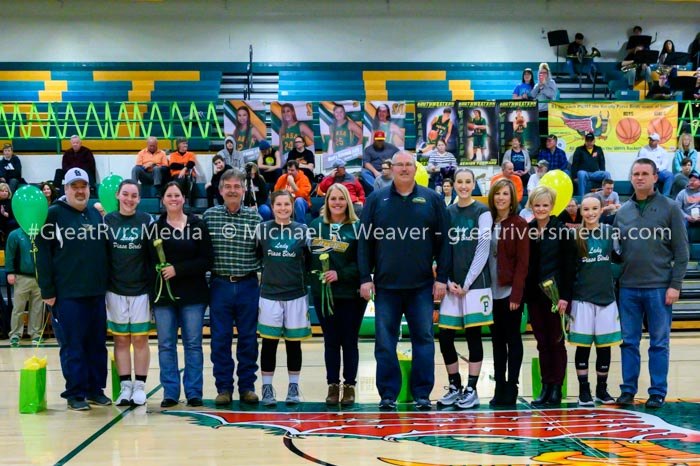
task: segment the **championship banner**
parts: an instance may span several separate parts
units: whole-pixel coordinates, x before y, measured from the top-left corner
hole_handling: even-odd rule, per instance
[[[454,102],[446,102],[416,102],[416,152],[426,154],[436,148],[436,145],[439,139],[445,139],[447,147],[447,151],[453,153],[458,160],[460,155],[456,152],[459,146],[459,137],[457,108]]]
[[[294,148],[293,143],[295,137],[300,136],[304,138],[307,148],[313,152],[315,151],[313,126],[313,106],[312,102],[297,101],[287,102],[274,101],[270,103],[272,138],[272,146],[277,149],[283,154]]]
[[[346,101],[323,101],[319,102],[319,123],[321,138],[323,145],[323,152],[326,154],[331,154],[342,151],[353,146],[362,146],[362,110],[360,102],[348,100]]]
[[[241,151],[256,147],[259,142],[266,139],[266,126],[265,117],[266,111],[264,103],[260,101],[229,100],[224,102],[224,132],[226,136],[232,136],[235,140],[235,151]]]
[[[405,148],[405,129],[404,125],[406,116],[406,101],[365,101],[364,124],[364,134],[365,148],[373,143],[373,133],[376,131],[383,131],[386,136],[386,142],[392,144],[401,150]]]
[[[345,162],[347,171],[359,171],[362,165],[363,149],[362,145],[356,145],[331,154],[327,153],[323,153],[320,158],[322,172],[327,175],[333,169],[333,165],[337,160],[341,160]]]
[[[648,143],[648,134],[657,133],[660,137],[660,144],[667,150],[676,150],[676,135],[678,120],[678,110],[677,103],[649,102],[622,102],[565,103],[557,102],[550,102],[548,119],[549,131],[565,141],[567,147],[576,147],[583,144],[585,133],[592,132],[596,137],[596,144],[606,151],[615,152],[635,152]]]
[[[498,118],[495,101],[459,101],[460,128],[463,133],[463,145],[460,153],[464,155],[459,165],[498,165]]]
[[[517,136],[523,146],[529,153],[531,157],[536,156],[536,152],[540,146],[539,133],[538,107],[537,101],[527,100],[517,100],[513,101],[498,101],[499,126],[500,154],[501,156],[510,148],[512,139]]]

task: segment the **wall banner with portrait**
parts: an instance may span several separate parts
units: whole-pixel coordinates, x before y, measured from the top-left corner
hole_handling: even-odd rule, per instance
[[[463,143],[460,151],[462,155],[460,165],[498,165],[498,115],[495,101],[459,101],[460,128]]]
[[[441,139],[445,139],[447,151],[456,154],[459,146],[459,139],[457,107],[454,102],[445,102],[416,102],[416,151],[425,155],[435,149],[437,142]]]
[[[376,131],[384,131],[386,138],[385,142],[392,144],[400,149],[404,149],[405,145],[405,133],[406,105],[406,101],[366,101],[364,109],[364,122],[363,131],[365,148],[373,143],[373,133]]]
[[[226,136],[233,136],[235,140],[235,151],[242,151],[256,147],[259,142],[266,139],[266,108],[263,101],[244,100],[229,100],[224,102],[224,132]]]
[[[307,148],[313,152],[315,151],[313,125],[313,102],[293,101],[288,102],[274,101],[270,105],[272,136],[271,145],[282,154],[286,153],[294,147],[293,142],[295,137],[300,136],[304,138]]]
[[[536,155],[538,149],[540,145],[539,134],[538,105],[537,101],[518,100],[498,101],[499,127],[500,157],[510,148],[513,137],[518,137],[522,146],[525,147],[531,156]]]
[[[323,143],[323,152],[331,154],[338,152],[357,145],[362,145],[362,118],[363,114],[361,105],[359,101],[345,100],[347,101],[323,101],[319,102],[319,124],[321,139]]]

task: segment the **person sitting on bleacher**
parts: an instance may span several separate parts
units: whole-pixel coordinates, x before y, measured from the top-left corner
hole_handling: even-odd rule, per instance
[[[518,202],[521,202],[523,197],[523,188],[522,181],[519,176],[514,173],[514,166],[512,162],[505,160],[501,165],[502,172],[492,177],[490,182],[490,186],[493,186],[495,182],[501,179],[505,178],[513,182],[516,192]]]
[[[443,139],[439,139],[434,150],[428,153],[428,157],[427,171],[430,175],[431,181],[434,187],[440,186],[444,178],[454,178],[455,169],[457,168],[457,161],[455,157],[452,153],[446,151],[446,141]]]
[[[557,84],[551,76],[549,67],[547,63],[541,63],[538,72],[538,82],[533,88],[529,95],[530,99],[535,99],[539,101],[552,101],[557,99]]]
[[[225,165],[243,171],[245,164],[245,160],[241,152],[236,151],[235,139],[231,136],[227,136],[224,141],[224,148],[219,151],[216,156],[222,156]],[[218,193],[218,183],[215,185]]]
[[[529,100],[530,96],[529,95],[533,88],[533,83],[534,79],[532,69],[528,68],[525,68],[522,74],[522,82],[516,86],[513,92],[512,98],[515,100]]]
[[[131,174],[131,179],[142,184],[152,184],[156,190],[158,197],[160,197],[160,190],[163,185],[169,181],[169,175],[170,175],[166,153],[158,148],[158,141],[156,137],[149,137],[147,140],[147,146],[137,154],[136,164],[133,168]]]
[[[673,183],[671,190],[671,198],[675,199],[678,194],[687,187],[690,173],[693,171],[693,164],[691,158],[684,158],[681,163],[681,171],[675,175]]]
[[[307,148],[304,138],[300,136],[294,137],[294,146],[286,155],[286,160],[297,160],[299,163],[301,171],[313,182],[315,177],[314,173],[315,163],[315,156],[313,152]]]
[[[341,184],[347,188],[352,203],[356,214],[360,216],[365,200],[365,195],[363,187],[357,178],[346,171],[345,162],[342,160],[336,160],[333,164],[333,169],[328,176],[324,177],[317,187],[317,194],[324,198],[329,188],[334,184]]]
[[[214,199],[216,198],[218,202],[218,205],[223,205],[224,201],[219,189],[219,184],[221,177],[226,170],[233,169],[230,165],[226,164],[224,158],[217,154],[212,158],[213,170],[211,181],[205,185],[205,189],[207,196],[207,202],[208,208],[214,207]]]
[[[186,138],[178,138],[176,141],[177,151],[170,154],[169,166],[170,170],[170,175],[180,186],[182,191],[189,200],[190,207],[194,205],[195,188],[197,176],[196,167],[197,158],[195,153],[188,151],[188,142]]]
[[[682,163],[687,157],[691,162],[691,170],[697,170],[698,154],[694,147],[693,137],[689,133],[685,132],[679,136],[678,140],[677,149],[674,155],[672,169],[674,174],[680,173]]]
[[[666,196],[670,196],[671,189],[673,181],[673,175],[671,171],[671,157],[659,143],[660,139],[659,135],[652,132],[649,136],[649,144],[641,148],[637,155],[637,159],[651,159],[656,164],[658,177],[657,186],[661,184],[661,192]]]
[[[621,206],[621,205],[618,193],[614,191],[614,181],[611,179],[605,179],[602,183],[602,189],[597,194],[601,199],[603,206],[602,210],[601,223],[612,224],[615,215],[617,211]]]
[[[22,166],[19,158],[13,151],[13,145],[9,144],[4,144],[3,151],[3,157],[0,161],[0,180],[8,183],[12,192],[16,191],[20,184],[26,184],[26,181],[22,177]]]
[[[621,69],[626,70],[624,72],[628,82],[629,89],[633,89],[635,82],[639,80],[645,80],[647,84],[647,88],[651,88],[652,83],[650,67],[646,64],[635,64],[635,55],[639,52],[643,51],[644,47],[640,45],[631,50],[625,57],[620,65]]]
[[[65,151],[62,158],[62,168],[56,170],[54,181],[54,186],[63,186],[64,175],[70,168],[79,168],[86,171],[90,179],[89,184],[91,193],[95,193],[96,179],[96,165],[94,156],[91,150],[82,144],[80,137],[76,135],[72,135],[70,139],[71,148]]]
[[[503,161],[509,161],[513,163],[514,167],[514,173],[520,177],[523,186],[527,185],[530,177],[530,173],[532,168],[529,153],[526,148],[522,146],[519,136],[514,136],[511,140],[511,148],[506,151],[503,157]]]
[[[667,76],[661,73],[659,76],[658,82],[654,83],[649,90],[646,97],[647,99],[658,100],[669,100],[673,98],[673,90],[671,89],[669,81]]]
[[[267,182],[274,186],[274,185],[281,176],[282,172],[282,166],[279,151],[273,151],[271,145],[266,140],[260,141],[258,146],[260,153],[257,164],[261,175],[263,175]]]
[[[565,152],[557,146],[557,136],[553,134],[549,134],[546,139],[545,148],[540,150],[538,156],[538,161],[545,160],[549,163],[549,170],[561,170],[570,175],[568,168],[569,163]]]
[[[393,182],[393,177],[391,159],[382,162],[381,169],[381,176],[376,178],[374,182],[373,189],[378,190],[390,186]]]
[[[687,187],[677,195],[676,200],[682,210],[685,222],[687,228],[698,226],[700,226],[700,174],[696,171],[692,171],[689,176],[689,179]]]
[[[527,186],[528,197],[532,191],[538,186],[541,179],[547,172],[549,168],[549,162],[546,160],[539,160],[536,166],[535,173],[531,175],[528,181]]]
[[[279,177],[274,187],[273,191],[289,191],[294,199],[294,220],[300,223],[306,224],[306,213],[311,205],[310,195],[311,191],[311,182],[299,168],[299,163],[295,160],[289,160],[286,165],[287,173]]]
[[[601,182],[605,179],[611,179],[610,173],[605,170],[605,157],[603,149],[595,144],[595,138],[594,134],[589,132],[585,136],[584,145],[577,147],[573,155],[572,166],[571,171],[578,183],[578,188],[581,199],[588,191],[588,180]]]
[[[271,220],[273,216],[268,200],[269,194],[267,184],[265,179],[259,172],[258,166],[253,162],[248,162],[245,166],[246,179],[245,182],[245,193],[243,201],[244,206],[256,209],[264,221]]]
[[[374,185],[375,179],[380,176],[381,164],[386,160],[390,160],[394,154],[400,150],[395,146],[385,142],[386,136],[383,131],[375,131],[373,137],[373,144],[365,148],[363,158],[363,168],[361,171],[361,180],[365,183],[366,193],[370,193]]]

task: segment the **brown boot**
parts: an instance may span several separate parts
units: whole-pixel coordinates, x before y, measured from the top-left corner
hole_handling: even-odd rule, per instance
[[[355,388],[353,385],[343,384],[343,390],[341,404],[343,406],[352,406],[355,402]]]
[[[336,405],[339,403],[340,393],[340,389],[339,384],[328,384],[328,394],[326,398],[326,405]]]

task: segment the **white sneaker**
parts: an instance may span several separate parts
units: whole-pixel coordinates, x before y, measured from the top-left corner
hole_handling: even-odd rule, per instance
[[[133,385],[131,381],[122,381],[120,384],[120,392],[119,396],[116,401],[116,406],[130,406],[132,398]]]
[[[462,395],[462,391],[458,388],[453,385],[448,385],[450,386],[446,387],[447,391],[444,396],[437,401],[438,405],[443,406],[452,406]]]
[[[132,398],[131,399],[133,405],[137,406],[141,406],[146,404],[145,382],[138,380],[133,382]]]
[[[263,384],[262,389],[262,398],[261,403],[265,406],[274,406],[276,403],[275,392],[272,384]]]
[[[287,405],[298,404],[301,400],[300,395],[299,388],[297,383],[289,383],[287,396],[285,401]]]
[[[462,396],[456,401],[456,406],[461,409],[467,409],[479,406],[480,402],[476,390],[468,386],[464,391]]]

